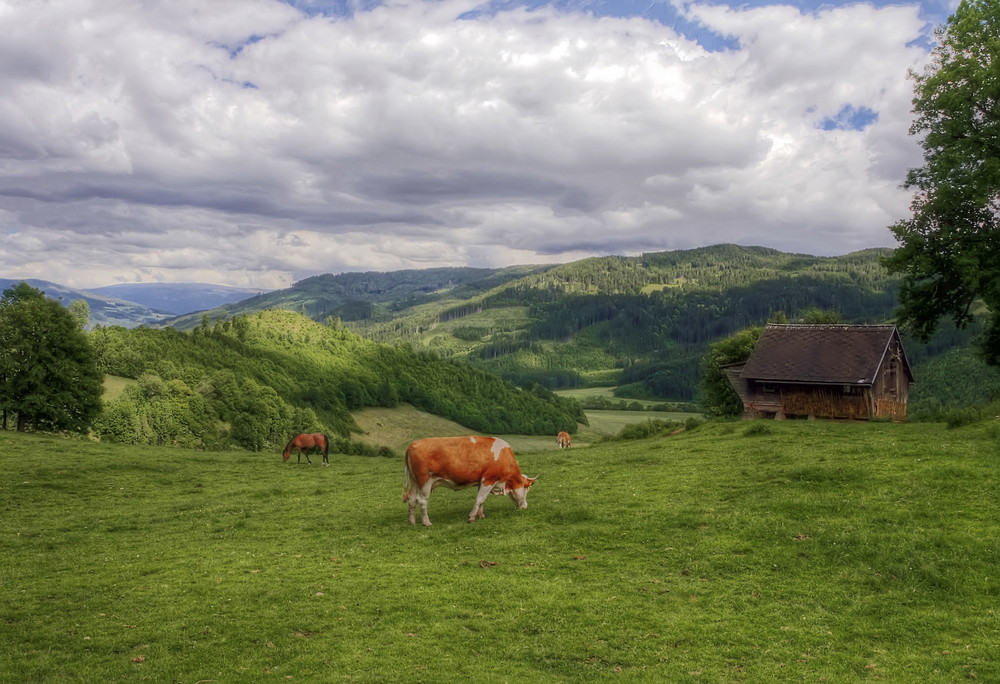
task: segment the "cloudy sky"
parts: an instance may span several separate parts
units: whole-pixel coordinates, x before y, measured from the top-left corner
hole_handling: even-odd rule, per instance
[[[397,0],[0,0],[0,278],[40,277],[80,288],[128,282],[205,282],[271,289],[320,273],[466,265],[490,267],[688,248],[727,242],[826,256],[895,243],[887,226],[908,214],[909,194],[899,187],[907,168],[921,164],[920,148],[908,133],[912,87],[906,71],[925,65],[934,29],[956,8],[956,0],[848,3],[813,0],[708,2],[676,0],[557,1]]]

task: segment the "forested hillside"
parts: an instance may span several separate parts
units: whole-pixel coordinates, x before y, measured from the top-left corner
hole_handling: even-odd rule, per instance
[[[393,345],[405,345],[493,373],[516,384],[537,383],[552,389],[615,385],[618,397],[692,401],[699,397],[702,360],[712,342],[777,317],[792,321],[820,312],[848,323],[891,322],[897,303],[899,279],[888,275],[881,262],[891,249],[872,249],[837,257],[796,255],[765,248],[720,245],[706,248],[623,257],[592,258],[557,266],[529,266],[505,269],[442,269],[320,276],[302,281],[293,287],[207,313],[219,321],[237,311],[252,311],[265,304],[307,313],[314,319],[338,321],[366,338]],[[907,352],[919,375],[913,399],[917,410],[953,403],[953,388],[931,379],[946,377],[934,365],[947,350],[967,348],[979,325],[962,332],[946,324],[927,346],[903,336]],[[202,314],[181,321],[190,328],[202,322]],[[919,378],[927,363],[929,384]],[[972,354],[958,357],[972,363]]]
[[[700,361],[711,342],[782,313],[791,320],[814,308],[837,313],[844,322],[880,322],[890,319],[895,305],[897,280],[888,277],[879,260],[888,250],[872,250],[831,258],[787,254],[768,249],[724,245],[709,248],[626,257],[588,259],[560,266],[506,283],[483,295],[442,308],[409,309],[388,323],[371,320],[352,322],[352,328],[373,339],[388,342],[408,341],[518,382],[538,382],[555,389],[600,384],[621,385],[620,395],[667,399],[695,399],[698,386]]]
[[[837,313],[844,322],[880,322],[892,319],[898,280],[889,277],[879,260],[890,250],[868,250],[839,257],[818,257],[783,253],[772,249],[723,245],[706,248],[623,257],[592,258],[558,266],[499,269],[443,269],[320,276],[303,281],[290,288],[207,313],[211,319],[270,305],[303,312],[320,322],[331,316],[371,340],[393,344],[405,344],[488,371],[516,383],[538,383],[553,389],[598,385],[620,385],[620,395],[685,401],[696,397],[700,373],[699,364],[711,342],[752,325],[759,325],[780,312],[791,321],[813,308]],[[190,328],[201,319],[197,315],[176,322]]]
[[[407,347],[391,347],[364,339],[336,323],[325,326],[293,312],[270,310],[182,332],[172,329],[99,328],[89,333],[102,371],[109,375],[135,379],[118,398],[108,402],[96,429],[101,435],[127,443],[172,444],[218,448],[232,444],[255,450],[281,445],[296,431],[324,431],[345,440],[358,428],[349,411],[369,406],[392,406],[404,401],[478,431],[496,433],[554,434],[560,430],[572,430],[586,419],[577,402],[558,397],[541,387],[523,391],[485,372]]]
[[[400,312],[425,304],[443,301],[459,301],[482,294],[508,281],[550,268],[546,266],[517,266],[503,269],[468,268],[436,268],[387,272],[357,272],[319,275],[302,280],[290,288],[267,293],[200,313],[177,317],[169,321],[170,326],[187,331],[201,324],[204,317],[212,321],[274,308],[293,310],[321,322],[329,318],[338,318],[346,322],[369,320],[386,321],[398,316]]]

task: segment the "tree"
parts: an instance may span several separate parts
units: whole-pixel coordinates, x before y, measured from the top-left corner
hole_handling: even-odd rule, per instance
[[[90,307],[86,300],[82,299],[76,299],[71,302],[67,308],[81,330],[85,330],[90,321]]]
[[[29,425],[36,428],[85,432],[101,410],[102,376],[98,370],[92,349],[86,336],[71,313],[57,302],[45,297],[43,293],[22,282],[16,286],[4,291],[0,301],[0,410],[5,428],[8,416],[16,414],[18,431],[24,431]]]
[[[899,325],[924,342],[933,335],[942,317],[950,317],[959,328],[965,328],[976,316],[979,301],[988,309],[986,331],[979,341],[987,363],[1000,366],[1000,5],[994,0],[963,0],[946,24],[938,29],[932,60],[923,73],[910,73],[915,85],[913,135],[923,135],[924,166],[908,171],[905,186],[915,191],[911,206],[914,216],[890,227],[901,246],[884,262],[890,272],[904,274],[900,292]]]
[[[759,327],[754,327],[742,331],[732,336],[719,340],[711,345],[709,352],[702,361],[703,374],[702,381],[703,396],[702,401],[703,408],[706,414],[716,416],[735,416],[741,413],[743,406],[740,398],[731,384],[725,371],[726,367],[747,361],[756,345],[763,329]]]

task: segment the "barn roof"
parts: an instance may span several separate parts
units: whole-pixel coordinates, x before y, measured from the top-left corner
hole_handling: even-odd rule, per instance
[[[760,381],[872,385],[882,365],[887,359],[893,339],[898,339],[898,332],[894,325],[784,325],[770,324],[765,327],[753,352],[740,373],[743,378]],[[912,374],[904,354],[903,365],[912,381]]]

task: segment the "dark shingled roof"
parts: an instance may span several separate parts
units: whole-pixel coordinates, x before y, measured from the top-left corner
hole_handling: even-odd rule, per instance
[[[894,325],[767,325],[754,350],[740,374],[743,378],[760,381],[872,385],[886,357],[891,341],[899,335]],[[904,359],[907,372],[909,368]]]

